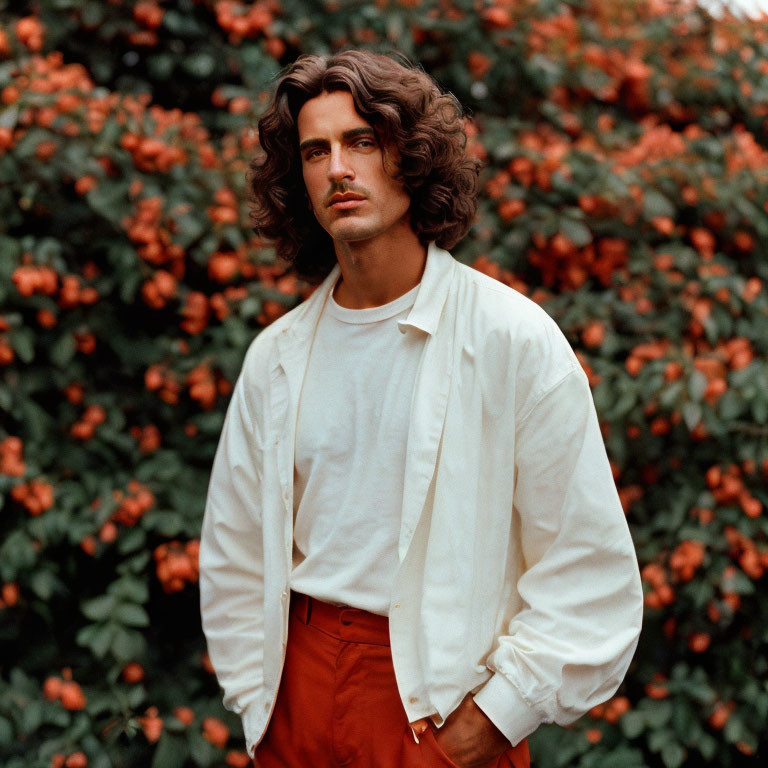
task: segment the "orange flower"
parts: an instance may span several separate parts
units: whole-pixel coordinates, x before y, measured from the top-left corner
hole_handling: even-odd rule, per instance
[[[79,684],[71,680],[62,683],[60,696],[61,702],[65,709],[74,710],[83,710],[86,704],[86,698]]]
[[[32,52],[38,52],[42,50],[45,27],[36,16],[26,16],[18,20],[16,24],[16,35],[21,43]]]
[[[650,698],[657,700],[667,698],[669,695],[668,689],[663,685],[659,684],[650,683],[645,686],[646,695]]]
[[[157,715],[157,707],[151,707],[147,709],[147,715],[139,719],[145,737],[149,743],[154,743],[158,741],[162,733],[163,727],[163,720]]]
[[[173,713],[176,718],[185,725],[187,726],[191,725],[195,718],[195,714],[191,708],[186,706],[179,706],[174,709]]]
[[[46,700],[53,701],[57,700],[60,697],[63,683],[62,678],[53,676],[46,679],[43,685],[43,695]]]
[[[708,719],[710,725],[717,730],[721,730],[727,722],[735,705],[732,701],[727,703],[718,703]]]
[[[227,754],[225,760],[226,764],[235,768],[248,768],[251,764],[251,760],[247,753],[239,751],[231,750]]]
[[[514,199],[505,199],[500,202],[497,209],[500,218],[504,221],[510,222],[526,211],[526,203],[520,199],[516,198]]]
[[[669,235],[673,233],[674,229],[674,220],[669,217],[663,216],[652,218],[651,222],[655,229],[662,234]]]
[[[709,634],[702,632],[696,633],[690,636],[688,641],[688,645],[691,650],[697,653],[701,653],[707,650],[710,644],[710,638]]]
[[[137,662],[130,662],[122,671],[122,677],[125,682],[130,683],[137,683],[144,679],[145,675],[144,669]]]
[[[7,607],[15,606],[18,602],[19,596],[19,588],[17,582],[11,582],[4,584],[0,593],[3,601]]]
[[[222,721],[215,717],[209,716],[204,719],[202,724],[203,728],[203,734],[204,738],[217,747],[223,749],[226,745],[229,738],[229,729]]]
[[[484,54],[478,51],[471,51],[468,56],[467,63],[468,70],[474,79],[481,80],[490,69],[492,65],[492,62],[490,58]]]

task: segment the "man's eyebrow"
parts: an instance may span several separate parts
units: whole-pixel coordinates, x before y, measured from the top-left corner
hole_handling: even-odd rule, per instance
[[[357,137],[357,136],[366,135],[376,137],[373,128],[365,126],[348,130],[342,134],[342,138],[346,140]],[[319,146],[328,146],[328,141],[324,139],[311,138],[301,142],[299,149],[301,153],[307,148]]]

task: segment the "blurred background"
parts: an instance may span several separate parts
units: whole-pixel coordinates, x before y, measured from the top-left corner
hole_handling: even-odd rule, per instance
[[[766,598],[768,435],[768,20],[756,0],[731,5],[705,0],[380,0],[376,2],[277,0],[41,0],[22,4],[0,0],[0,765],[8,768],[248,766],[238,717],[224,710],[200,629],[197,550],[208,477],[229,397],[251,339],[311,291],[250,229],[245,184],[248,163],[258,151],[257,123],[279,70],[302,53],[326,53],[350,47],[402,52],[419,63],[467,107],[470,151],[483,162],[478,220],[453,255],[539,302],[566,333],[590,379],[614,474],[638,553],[646,596],[646,620],[635,659],[616,696],[569,727],[544,726],[530,739],[536,768],[650,768],[762,766],[768,753],[768,602]]]
[[[706,8],[714,15],[721,17],[730,11],[733,15],[741,17],[758,18],[768,9],[768,3],[764,0],[701,0],[700,5]]]

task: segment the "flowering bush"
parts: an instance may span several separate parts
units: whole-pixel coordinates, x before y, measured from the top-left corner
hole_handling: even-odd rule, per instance
[[[635,660],[617,695],[568,728],[542,727],[531,740],[539,768],[628,768],[758,764],[766,749],[768,604],[761,594],[768,565],[768,365],[768,261],[768,32],[765,24],[718,19],[688,3],[659,0],[553,2],[489,0],[307,3],[272,0],[143,0],[137,3],[39,0],[28,14],[0,19],[0,494],[0,755],[7,768],[248,766],[238,717],[223,710],[199,624],[196,551],[209,472],[229,396],[250,339],[311,291],[249,230],[244,171],[258,144],[254,127],[277,71],[299,54],[349,47],[398,48],[418,61],[470,109],[470,151],[483,160],[483,191],[477,222],[454,255],[540,302],[567,334],[588,373],[616,480],[636,544],[646,591],[647,619]]]

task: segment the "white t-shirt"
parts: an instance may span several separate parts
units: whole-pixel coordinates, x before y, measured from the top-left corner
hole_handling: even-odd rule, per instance
[[[382,615],[389,615],[391,586],[398,564],[398,548],[407,438],[413,389],[424,341],[420,334],[402,334],[396,322],[406,317],[418,293],[419,285],[386,305],[363,309],[341,308],[330,293],[318,323],[300,399],[296,440],[294,496],[294,544],[291,589],[328,602],[360,608]]]

